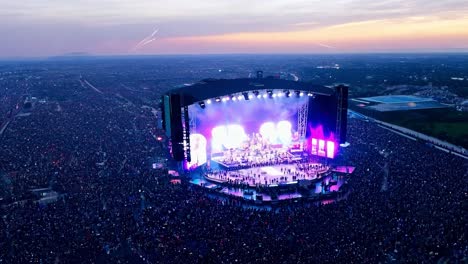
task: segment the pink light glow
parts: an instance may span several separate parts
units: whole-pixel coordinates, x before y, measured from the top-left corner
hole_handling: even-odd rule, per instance
[[[327,157],[330,158],[334,158],[335,144],[333,141],[327,141],[326,151],[327,153]]]
[[[317,155],[317,139],[313,138],[312,139],[311,150],[311,154],[316,155]]]
[[[325,157],[330,158],[334,158],[336,153],[336,143],[332,141],[328,140],[326,141],[322,139],[320,139],[312,138],[310,142],[310,148],[311,146],[310,152],[312,155],[316,155]]]
[[[332,132],[327,136],[325,136],[325,133],[322,125],[318,125],[317,127],[309,127],[310,134],[311,138],[322,139],[331,141],[336,142],[334,133]]]
[[[309,143],[310,141],[310,150],[312,155],[317,155],[329,158],[334,158],[337,151],[337,145],[334,134],[332,133],[325,137],[323,126],[320,125],[316,127],[309,127],[311,137]]]
[[[326,141],[322,140],[317,141],[319,142],[318,147],[319,145],[318,150],[318,155],[321,156],[325,156],[325,142]]]

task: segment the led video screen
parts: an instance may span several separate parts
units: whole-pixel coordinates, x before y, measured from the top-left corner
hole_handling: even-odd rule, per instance
[[[206,163],[208,159],[222,155],[225,155],[227,151],[235,149],[246,149],[248,144],[268,144],[274,148],[290,148],[297,147],[299,142],[298,129],[298,110],[307,103],[309,99],[307,96],[283,98],[268,98],[263,96],[259,96],[245,101],[243,97],[234,98],[221,98],[218,103],[215,99],[210,101],[206,101],[204,110],[199,104],[189,105],[189,114],[191,121],[190,132],[191,161],[187,167],[195,167]]]

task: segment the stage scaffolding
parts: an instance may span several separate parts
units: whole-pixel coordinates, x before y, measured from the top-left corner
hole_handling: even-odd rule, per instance
[[[308,110],[309,100],[307,100],[307,102],[298,109],[298,131],[299,137],[301,141],[304,141],[306,137],[307,128]]]
[[[193,133],[197,133],[196,121],[195,117],[189,114],[189,123],[190,131]]]

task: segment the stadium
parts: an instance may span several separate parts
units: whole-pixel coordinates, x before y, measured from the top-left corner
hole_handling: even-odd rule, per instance
[[[324,199],[338,194],[345,180],[340,176],[350,174],[354,168],[336,165],[332,161],[339,152],[340,145],[346,144],[347,106],[348,90],[346,86],[327,87],[308,83],[261,77],[263,72],[258,72],[256,79],[209,79],[169,91],[162,98],[162,126],[169,141],[169,148],[173,159],[178,162],[179,168],[189,172],[194,184],[225,195],[241,197],[247,200],[267,202],[304,198],[311,199]]]

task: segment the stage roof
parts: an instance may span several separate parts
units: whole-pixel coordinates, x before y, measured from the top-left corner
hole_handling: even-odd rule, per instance
[[[197,83],[187,86],[171,90],[166,94],[179,94],[183,97],[184,105],[190,105],[197,102],[213,98],[239,93],[258,90],[289,90],[292,92],[296,90],[313,93],[319,95],[330,96],[334,94],[334,90],[324,86],[303,82],[299,82],[272,78],[253,79],[252,78],[244,78],[240,79],[207,79]]]

